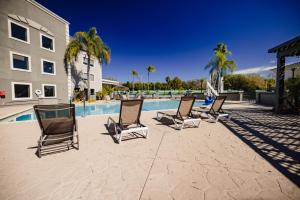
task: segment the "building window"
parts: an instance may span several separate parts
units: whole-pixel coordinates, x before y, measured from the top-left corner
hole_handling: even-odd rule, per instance
[[[55,66],[55,62],[46,60],[45,59],[41,59],[42,74],[53,75],[55,75],[56,71]]]
[[[29,28],[19,23],[8,20],[9,30],[9,37],[16,40],[27,43],[31,42],[30,41],[29,32]]]
[[[92,74],[91,73],[89,77],[90,81],[94,81],[94,75]],[[87,80],[87,73],[84,73],[82,77],[84,80]]]
[[[94,81],[94,75],[92,74],[90,74],[90,81]]]
[[[55,51],[54,38],[41,34],[40,35],[41,39],[40,37],[41,48],[55,52],[53,51]]]
[[[90,89],[90,95],[95,95],[95,89]]]
[[[25,100],[32,99],[32,84],[30,83],[14,82],[12,82],[12,99],[15,100]]]
[[[56,85],[50,84],[45,84],[41,85],[43,86],[43,97],[48,98],[55,98],[56,96]]]
[[[83,64],[88,65],[88,58],[87,57],[83,57]],[[92,59],[90,59],[90,66],[93,67],[94,65],[94,60]]]
[[[31,72],[31,61],[30,56],[22,54],[15,52],[10,51],[10,65],[12,70],[16,70],[23,71]]]

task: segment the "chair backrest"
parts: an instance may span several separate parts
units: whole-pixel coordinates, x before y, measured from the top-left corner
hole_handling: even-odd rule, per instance
[[[183,96],[182,98],[181,96],[181,100],[177,111],[176,117],[177,117],[181,119],[183,119],[185,117],[191,116],[190,115],[194,102],[195,102],[195,97],[193,96]]]
[[[226,101],[226,96],[217,96],[213,103],[211,107],[210,112],[215,113],[221,112],[219,111],[221,110],[223,103],[224,105],[225,99]]]
[[[127,126],[133,124],[139,124],[140,122],[140,118],[143,102],[143,100],[141,99],[136,99],[132,100],[121,100],[121,105],[119,119],[119,123],[124,126]]]
[[[44,135],[52,135],[57,134],[70,133],[74,131],[75,127],[75,104],[58,104],[54,105],[36,105],[34,106],[34,110],[40,126]]]

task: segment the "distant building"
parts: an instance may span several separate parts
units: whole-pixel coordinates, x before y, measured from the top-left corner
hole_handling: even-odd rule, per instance
[[[81,90],[85,89],[87,92],[87,70],[88,62],[86,53],[83,51],[81,51],[78,56],[71,71],[72,78],[71,79],[71,94],[74,90]],[[102,67],[98,60],[94,58],[91,59],[90,68],[90,94],[95,96],[96,92],[103,90],[102,89]]]
[[[296,62],[298,63],[289,64],[285,66],[285,79],[288,79],[293,77],[294,75],[294,78],[300,78],[300,62]],[[276,78],[277,67],[276,69],[276,67],[270,70],[273,72],[273,77]]]
[[[2,95],[5,94],[5,98],[0,100],[1,104],[28,103],[36,103],[38,98],[35,94],[35,90],[40,90],[42,98],[57,98],[64,102],[68,100],[68,78],[64,68],[63,58],[66,47],[69,41],[69,23],[65,20],[38,3],[33,0],[14,0],[12,1],[0,0],[0,64],[0,90]]]

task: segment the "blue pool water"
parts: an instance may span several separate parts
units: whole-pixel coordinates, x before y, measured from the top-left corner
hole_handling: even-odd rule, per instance
[[[119,113],[120,109],[120,102],[109,102],[111,103],[92,105],[87,105],[86,107],[86,111],[85,115],[99,115],[108,114]],[[167,110],[170,109],[177,109],[179,104],[179,100],[164,100],[162,101],[144,101],[142,111]],[[28,112],[14,116],[6,120],[12,122],[16,121],[20,121],[35,120],[36,118],[34,113],[33,110],[28,111]],[[76,111],[76,116],[83,116],[84,114],[84,110],[83,106],[79,105],[76,108],[75,113]],[[204,101],[196,101],[194,105],[195,106],[199,106],[204,105]]]

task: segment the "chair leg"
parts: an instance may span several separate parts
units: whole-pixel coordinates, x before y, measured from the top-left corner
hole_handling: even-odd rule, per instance
[[[184,127],[184,123],[185,125],[184,121],[183,121],[180,127],[180,129],[181,131]]]
[[[157,120],[161,120],[161,119],[164,115],[160,113],[157,113],[157,117],[156,118]],[[161,115],[160,117],[158,116]]]
[[[199,120],[197,127],[198,128],[200,126],[201,120]]]
[[[200,124],[201,121],[200,121],[196,124],[193,120],[192,123],[194,127],[194,128],[198,128]]]
[[[38,142],[38,147],[37,154],[40,159],[41,157],[41,149],[42,145],[40,139]]]
[[[119,135],[118,142],[120,144],[122,140],[122,130]]]
[[[147,129],[145,132],[145,138],[148,139],[149,130]]]
[[[176,129],[181,130],[180,126],[178,124],[174,118],[172,118],[172,120],[176,127]]]
[[[78,132],[76,138],[77,136],[77,150],[79,150],[79,137]]]

